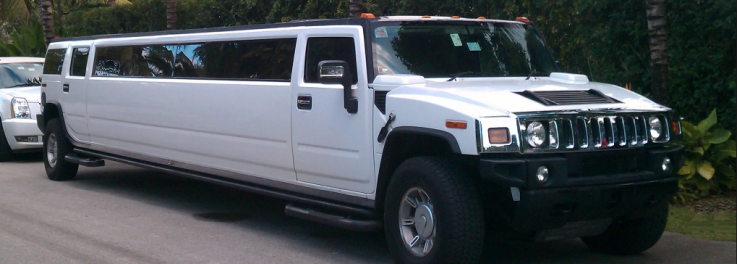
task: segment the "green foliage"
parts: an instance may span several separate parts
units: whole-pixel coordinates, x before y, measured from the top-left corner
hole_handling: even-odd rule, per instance
[[[10,34],[10,41],[5,42],[0,40],[0,56],[19,56],[42,57],[45,55],[46,49],[42,27],[39,22],[31,21],[27,26],[19,28],[17,31]]]
[[[714,109],[709,116],[696,125],[686,122],[682,122],[683,138],[682,144],[686,147],[686,160],[678,172],[680,192],[676,198],[685,201],[715,193],[719,193],[726,189],[734,190],[737,183],[735,176],[734,159],[736,155],[735,141],[729,139],[732,133],[728,130],[716,127],[717,121],[717,113]]]

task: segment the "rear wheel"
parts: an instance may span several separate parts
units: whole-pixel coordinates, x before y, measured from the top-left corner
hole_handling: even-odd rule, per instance
[[[61,181],[73,179],[76,175],[78,168],[78,164],[68,162],[63,158],[68,154],[73,153],[73,146],[65,136],[63,133],[59,119],[52,119],[47,124],[44,133],[44,142],[43,146],[44,158],[44,163],[48,178],[55,181]]]
[[[615,222],[602,234],[597,236],[581,238],[584,242],[592,251],[616,255],[630,255],[637,254],[649,249],[656,244],[664,232],[668,216],[668,206],[666,202],[661,205],[658,205],[654,211],[649,215],[642,218]]]
[[[1,123],[0,126],[0,161],[5,161],[9,160],[12,156],[12,150],[9,145],[7,141],[6,136],[3,129]]]
[[[483,246],[484,232],[484,219],[482,207],[470,180],[463,170],[448,160],[438,157],[420,157],[410,159],[401,164],[394,174],[388,187],[384,210],[384,218],[385,230],[389,247],[397,263],[477,263]]]

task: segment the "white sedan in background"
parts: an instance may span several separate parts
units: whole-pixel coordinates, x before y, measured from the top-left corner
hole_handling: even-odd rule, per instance
[[[40,113],[40,99],[41,77],[43,73],[44,58],[24,57],[0,57],[0,118],[2,125],[0,129],[0,161],[8,160],[14,153],[33,151],[40,151],[42,147],[42,133],[36,125],[36,114]]]

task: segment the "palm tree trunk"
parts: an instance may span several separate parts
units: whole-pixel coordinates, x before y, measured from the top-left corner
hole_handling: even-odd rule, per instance
[[[647,10],[647,20],[652,71],[651,80],[652,80],[650,98],[656,102],[664,105],[668,104],[669,98],[667,90],[668,84],[668,64],[667,41],[665,0],[646,0]]]
[[[39,4],[40,8],[40,15],[43,29],[44,33],[44,37],[46,45],[48,46],[50,42],[55,38],[54,29],[54,24],[51,0],[41,0]]]
[[[360,17],[363,12],[364,14],[364,0],[350,0],[349,5],[349,11],[350,17]]]
[[[175,0],[167,0],[166,3],[167,28],[169,30],[173,30],[177,28],[177,16],[176,12],[177,10],[176,5],[177,1]]]
[[[107,1],[108,5],[115,5],[116,4],[116,0],[109,0]]]

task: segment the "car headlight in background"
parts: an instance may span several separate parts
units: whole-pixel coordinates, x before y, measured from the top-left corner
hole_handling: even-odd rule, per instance
[[[11,116],[14,118],[30,119],[31,117],[30,109],[27,100],[23,98],[13,98],[11,102]]]
[[[538,148],[542,146],[545,141],[546,137],[546,130],[543,124],[539,122],[532,122],[527,125],[526,133],[527,131],[526,139],[528,143],[531,147]]]
[[[664,131],[663,130],[663,124],[660,118],[656,116],[652,116],[648,118],[650,136],[653,141],[657,140],[660,138]]]

